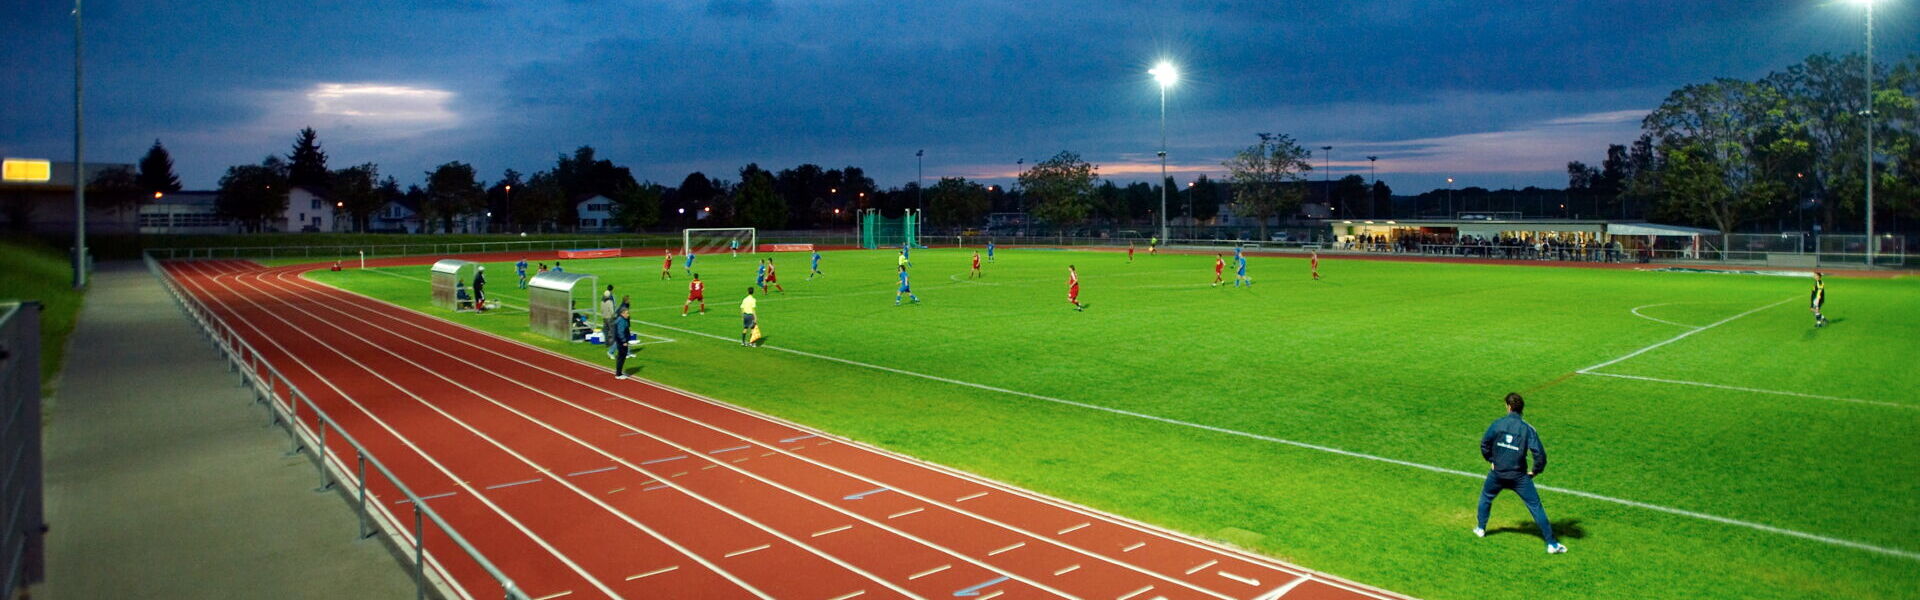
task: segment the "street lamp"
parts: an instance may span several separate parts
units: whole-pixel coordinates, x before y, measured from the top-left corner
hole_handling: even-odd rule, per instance
[[[503,232],[508,229],[512,229],[511,212],[511,195],[512,185],[504,185],[504,192],[505,197],[504,210],[506,219],[505,228],[503,228]]]
[[[1451,218],[1453,211],[1453,190],[1454,178],[1448,177],[1446,181],[1448,185],[1448,193],[1447,218]]]
[[[1377,199],[1373,196],[1378,187],[1376,164],[1378,157],[1377,155],[1370,155],[1366,157],[1369,161],[1370,177],[1372,181],[1368,193],[1368,216],[1373,217],[1377,216],[1374,209]]]
[[[1166,89],[1178,81],[1178,72],[1170,62],[1162,61],[1149,71],[1159,85],[1161,105],[1160,115],[1162,140],[1161,148],[1158,154],[1161,160],[1162,176],[1160,183],[1161,190],[1160,223],[1160,239],[1165,240],[1169,238],[1166,220],[1167,141],[1166,126]]]
[[[924,212],[924,163],[923,159],[924,153],[924,149],[916,151],[917,174],[916,185],[916,200],[918,209]]]

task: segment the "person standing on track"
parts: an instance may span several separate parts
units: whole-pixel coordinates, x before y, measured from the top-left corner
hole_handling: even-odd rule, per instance
[[[1547,466],[1547,457],[1536,430],[1523,420],[1524,401],[1520,394],[1510,393],[1504,398],[1509,413],[1492,423],[1483,435],[1480,445],[1482,457],[1490,463],[1490,471],[1483,484],[1477,511],[1477,524],[1473,532],[1477,537],[1484,537],[1492,501],[1502,490],[1510,489],[1520,496],[1540,530],[1549,554],[1565,553],[1568,549],[1557,540],[1539,497],[1533,481]],[[1533,463],[1530,469],[1527,460],[1528,454],[1532,455]]]
[[[743,319],[743,329],[741,340],[742,346],[752,346],[754,332],[757,330],[757,300],[754,296],[754,287],[748,287],[746,296],[742,301],[740,307]]]
[[[1825,296],[1825,287],[1821,272],[1814,271],[1814,286],[1810,294],[1810,309],[1815,318],[1815,328],[1824,327],[1827,321],[1822,312]]]
[[[629,343],[631,336],[631,326],[628,309],[623,307],[618,311],[609,328],[607,341],[614,360],[614,371],[616,379],[623,380],[628,379],[624,367],[629,351]]]
[[[690,280],[687,300],[683,305],[683,317],[688,316],[688,310],[694,302],[699,302],[700,314],[704,315],[707,311],[704,300],[704,283],[700,280],[699,275],[695,272]]]
[[[476,312],[484,312],[486,308],[484,293],[485,279],[484,275],[485,267],[480,265],[477,269],[473,283],[474,305]]]

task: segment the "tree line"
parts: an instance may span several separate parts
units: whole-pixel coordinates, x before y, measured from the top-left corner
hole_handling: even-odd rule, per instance
[[[1568,163],[1569,195],[1591,198],[1610,211],[1640,205],[1649,219],[1732,231],[1755,227],[1784,230],[1807,224],[1829,231],[1863,229],[1867,175],[1867,66],[1864,56],[1819,54],[1754,81],[1724,78],[1677,88],[1643,120],[1639,138],[1629,144],[1610,145],[1600,166]],[[1892,65],[1873,64],[1872,100],[1874,209],[1882,223],[1915,216],[1920,206],[1920,55]]]

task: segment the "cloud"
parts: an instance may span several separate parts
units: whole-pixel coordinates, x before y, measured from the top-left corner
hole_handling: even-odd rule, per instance
[[[762,18],[772,16],[775,10],[775,6],[771,0],[709,0],[706,5],[706,13],[710,16],[729,18]]]
[[[401,85],[366,83],[318,83],[303,96],[311,105],[311,115],[324,120],[401,129],[436,129],[455,126],[461,121],[448,105],[455,95],[451,91]]]

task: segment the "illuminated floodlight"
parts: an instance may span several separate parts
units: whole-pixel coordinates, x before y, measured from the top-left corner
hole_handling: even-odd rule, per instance
[[[1170,62],[1162,61],[1149,71],[1149,74],[1153,76],[1160,86],[1165,87],[1169,87],[1178,81],[1178,71]]]

